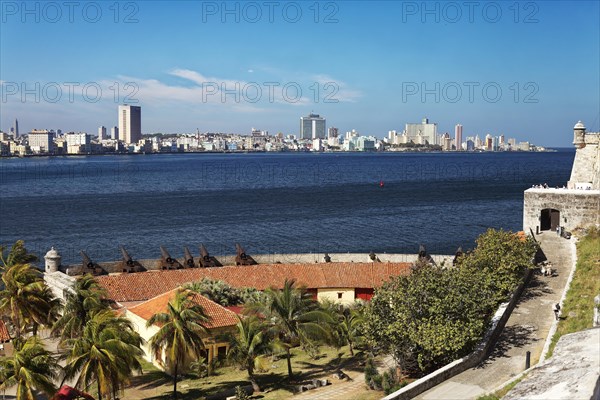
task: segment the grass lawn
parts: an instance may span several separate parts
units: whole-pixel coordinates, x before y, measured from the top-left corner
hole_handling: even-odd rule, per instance
[[[567,334],[580,331],[592,327],[593,321],[594,297],[600,294],[600,231],[597,229],[590,229],[587,235],[581,238],[577,245],[577,264],[575,273],[561,311],[561,318],[556,332],[552,339],[548,355],[551,358],[555,346],[561,336]]]
[[[346,373],[350,375],[363,372],[363,367],[359,364],[364,358],[362,354],[358,354],[350,358],[347,346],[339,350],[323,346],[317,359],[313,359],[300,348],[292,349],[292,366],[294,374],[294,382],[289,382],[287,375],[287,365],[285,357],[280,358],[274,357],[269,359],[265,366],[267,370],[256,374],[262,392],[252,398],[268,400],[277,400],[290,398],[294,393],[294,384],[309,381],[315,378],[328,378],[333,385],[344,385],[348,382],[330,378],[331,374],[339,368]],[[188,400],[196,400],[204,398],[211,398],[211,396],[236,387],[249,385],[246,371],[234,366],[220,367],[209,377],[197,378],[192,375],[179,380],[177,386],[179,394],[177,399]],[[134,377],[129,388],[125,392],[123,399],[134,400],[140,399],[159,400],[171,399],[172,394],[172,378],[156,368],[151,364],[145,361],[143,375]],[[352,399],[371,400],[378,399],[383,396],[382,392],[368,391],[365,386],[361,385],[362,389],[353,395]]]

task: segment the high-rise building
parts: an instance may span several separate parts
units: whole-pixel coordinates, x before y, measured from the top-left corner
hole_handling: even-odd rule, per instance
[[[433,145],[437,144],[437,124],[433,123],[429,123],[429,119],[424,118],[421,123],[407,123],[405,126],[405,131],[408,137],[408,141],[411,141],[416,144],[426,144]]]
[[[19,130],[18,121],[15,117],[14,128],[14,137],[15,139],[19,137]]]
[[[461,151],[462,149],[462,133],[463,127],[461,124],[457,124],[455,127],[455,146],[457,151]]]
[[[79,133],[69,133],[65,135],[65,138],[67,146],[67,154],[76,154],[89,153],[91,150],[91,136],[86,133],[81,132]]]
[[[328,138],[337,138],[338,136],[338,128],[334,127],[330,127],[329,129],[328,127]]]
[[[101,125],[98,129],[98,140],[102,140],[106,139],[107,133],[106,127],[102,126]]]
[[[319,138],[324,139],[326,134],[326,120],[318,115],[312,113],[307,116],[300,118],[300,135],[299,139],[315,139]]]
[[[54,144],[53,140],[54,136],[54,132],[46,130],[34,130],[28,133],[28,143],[31,150],[35,153],[54,153]]]
[[[127,144],[136,144],[141,138],[141,106],[121,105],[118,108],[118,122],[120,139]]]
[[[116,140],[120,139],[119,138],[119,131],[118,127],[115,126],[111,128],[111,139]]]

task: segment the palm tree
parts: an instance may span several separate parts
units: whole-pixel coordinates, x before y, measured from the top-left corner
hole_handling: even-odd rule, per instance
[[[363,308],[359,306],[350,307],[337,303],[328,304],[329,311],[333,314],[334,322],[333,329],[338,337],[338,344],[341,346],[347,344],[349,347],[350,355],[354,357],[354,347],[364,336],[361,330],[361,328],[365,321]]]
[[[229,339],[230,347],[228,356],[232,359],[247,371],[250,381],[255,392],[260,392],[260,388],[254,374],[254,370],[259,364],[262,355],[266,354],[271,348],[265,324],[255,316],[251,316],[241,319],[238,316],[237,333],[229,335]]]
[[[255,303],[249,307],[249,311],[263,315],[283,347],[285,348],[288,368],[288,375],[291,379],[293,374],[291,363],[290,349],[297,343],[309,344],[311,340],[321,340],[329,337],[329,325],[332,321],[331,316],[325,311],[321,309],[318,302],[312,299],[311,295],[303,288],[295,288],[295,281],[286,279],[282,290],[270,288],[265,291],[269,300],[264,304]]]
[[[0,269],[6,269],[11,266],[18,264],[28,264],[32,262],[37,261],[37,257],[35,255],[28,253],[22,240],[17,240],[13,245],[7,255],[5,256],[4,252],[5,248],[4,246],[0,246],[0,263],[1,261]]]
[[[43,279],[40,271],[29,264],[13,264],[7,266],[2,275],[3,288],[0,292],[0,314],[8,315],[16,331],[16,337],[20,338],[29,326],[33,326],[34,335],[37,331],[37,325],[51,326],[56,319],[60,301],[55,298]]]
[[[173,374],[173,397],[177,399],[177,379],[178,373],[183,371],[188,361],[197,359],[204,348],[202,337],[207,331],[203,324],[209,321],[209,317],[205,313],[202,307],[191,298],[192,294],[185,290],[179,290],[167,306],[167,312],[154,314],[147,322],[147,327],[157,324],[160,328],[153,336],[150,341],[150,346],[155,358],[163,365],[167,364],[171,367]],[[166,357],[163,361],[163,352]]]
[[[55,357],[48,351],[44,347],[42,340],[35,336],[31,336],[25,341],[18,339],[14,339],[15,350],[12,356],[0,358],[0,391],[17,385],[16,396],[16,400],[35,400],[35,391],[40,391],[51,397],[56,391],[53,381],[58,377],[58,372],[60,368]]]
[[[66,360],[66,379],[72,379],[78,376],[76,385],[81,388],[86,388],[96,381],[99,400],[106,395],[122,390],[134,371],[142,371],[139,359],[144,353],[141,349],[142,339],[134,330],[130,321],[122,317],[117,317],[113,311],[109,310],[96,312],[85,325],[80,337],[68,339],[62,342],[63,356]]]
[[[83,331],[86,324],[93,316],[95,313],[109,309],[109,304],[105,290],[95,279],[92,275],[86,274],[77,279],[74,283],[71,291],[66,292],[65,297],[65,305],[63,309],[63,314],[55,323],[53,329],[53,334],[60,336],[62,340],[79,337]]]

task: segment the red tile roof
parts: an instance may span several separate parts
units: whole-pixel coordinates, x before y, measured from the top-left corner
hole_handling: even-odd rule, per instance
[[[303,285],[311,289],[338,288],[376,288],[391,277],[410,273],[410,263],[315,263],[313,264],[269,264],[249,266],[233,266],[223,267],[152,271],[96,277],[98,281],[107,291],[110,298],[119,302],[144,301],[159,295],[187,283],[201,280],[205,277],[224,281],[234,287],[252,287],[262,291],[271,286],[281,288],[286,278],[296,280],[299,285]]]
[[[206,314],[211,319],[202,325],[209,329],[232,326],[237,324],[238,320],[235,313],[227,309],[205,297],[197,293],[188,291],[193,302],[201,306]],[[132,312],[147,321],[151,318],[154,314],[167,311],[167,303],[174,299],[178,289],[174,289],[128,309],[128,312]]]
[[[11,339],[5,324],[4,321],[0,320],[0,343],[4,343],[10,341]]]

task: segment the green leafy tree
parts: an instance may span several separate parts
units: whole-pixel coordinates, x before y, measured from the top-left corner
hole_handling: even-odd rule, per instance
[[[157,324],[160,328],[150,341],[150,346],[155,357],[163,366],[167,365],[171,367],[173,378],[173,397],[177,399],[177,375],[184,372],[189,362],[196,360],[200,357],[204,346],[202,338],[207,332],[204,324],[210,320],[200,305],[193,301],[189,292],[182,290],[177,292],[174,299],[168,303],[167,312],[154,314],[147,322],[147,327]]]
[[[109,302],[107,298],[106,290],[96,281],[92,275],[87,274],[78,278],[74,283],[70,291],[67,291],[65,295],[65,303],[62,315],[55,323],[53,329],[53,334],[59,336],[62,340],[79,337],[83,331],[87,323],[95,313],[107,310],[109,309]]]
[[[125,318],[116,316],[112,309],[96,312],[85,325],[80,337],[67,339],[60,345],[66,360],[66,379],[73,379],[77,377],[77,387],[86,388],[96,382],[99,400],[104,396],[115,395],[118,391],[122,391],[135,371],[141,371],[141,365],[138,358],[144,354],[141,349],[142,339],[134,329],[130,321]]]
[[[322,341],[330,338],[330,331],[329,327],[332,320],[330,314],[324,310],[320,306],[304,288],[295,286],[295,281],[286,279],[282,289],[270,288],[265,291],[267,298],[266,303],[254,303],[248,307],[249,312],[263,316],[273,333],[278,339],[281,346],[285,349],[287,362],[288,375],[291,379],[293,375],[290,350],[296,344],[308,345],[313,341]]]
[[[494,299],[499,302],[505,301],[521,281],[526,270],[534,267],[533,261],[538,246],[530,236],[520,236],[508,231],[489,229],[476,240],[477,245],[474,251],[462,257],[459,261],[459,266],[470,271],[483,271],[485,279],[485,284],[494,291]]]
[[[0,293],[0,313],[9,317],[16,333],[18,339],[31,328],[36,335],[38,325],[51,326],[58,316],[58,312],[61,302],[55,298],[43,279],[41,271],[29,264],[11,264],[6,267],[2,274],[2,281],[3,287]]]
[[[247,371],[249,379],[255,392],[260,392],[261,390],[254,374],[255,369],[260,366],[262,360],[262,356],[266,354],[271,350],[270,339],[266,331],[266,327],[263,322],[255,316],[240,319],[236,326],[237,331],[228,337],[230,347],[228,357],[233,360],[239,365]]]
[[[185,285],[184,287],[190,290],[198,293],[225,307],[253,302],[258,302],[264,300],[266,295],[254,288],[234,288],[224,281],[207,278],[203,278],[202,280]]]
[[[12,356],[0,358],[0,390],[5,390],[17,385],[16,394],[16,400],[32,400],[36,399],[36,391],[40,391],[44,393],[48,396],[52,396],[56,391],[53,381],[58,378],[59,372],[61,369],[56,359],[44,346],[42,340],[35,336],[31,336],[26,341],[19,339],[14,340],[14,352]]]
[[[425,265],[413,270],[410,275],[397,277],[378,290],[369,305],[367,315],[367,332],[370,338],[381,347],[391,353],[404,371],[415,374],[426,373],[468,353],[482,336],[495,305],[491,291],[481,287],[482,274],[469,274],[457,269],[444,269],[429,265]]]
[[[495,309],[513,290],[523,276],[525,269],[530,266],[536,249],[535,243],[529,238],[520,237],[510,232],[489,230],[477,239],[477,248],[470,254],[459,258],[458,267],[444,268],[421,263],[415,266],[409,275],[395,278],[378,290],[367,308],[367,332],[371,342],[392,353],[398,364],[404,371],[414,374],[426,373],[469,353],[482,337]]]
[[[237,289],[232,287],[224,281],[207,278],[203,278],[202,281],[190,283],[184,287],[198,293],[223,306],[230,306],[240,304],[242,300]]]

